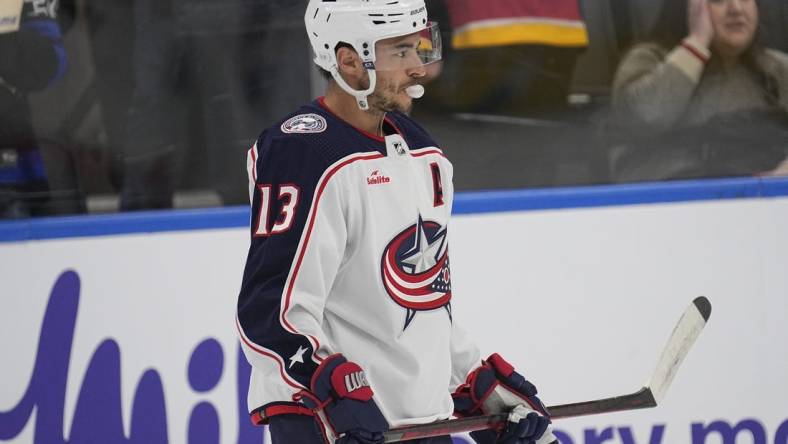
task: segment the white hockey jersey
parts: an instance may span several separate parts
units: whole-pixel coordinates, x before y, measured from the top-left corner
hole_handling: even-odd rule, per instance
[[[253,368],[248,399],[249,410],[255,414],[273,406],[293,406],[292,394],[310,385],[310,378],[323,359],[337,352],[360,365],[365,371],[378,405],[392,427],[429,422],[450,417],[453,411],[451,393],[480,362],[479,352],[452,320],[448,224],[452,205],[452,165],[423,129],[404,114],[388,113],[385,120],[386,138],[365,133],[338,118],[319,99],[263,133],[248,154],[252,216],[251,243],[238,302],[237,325],[243,349]]]

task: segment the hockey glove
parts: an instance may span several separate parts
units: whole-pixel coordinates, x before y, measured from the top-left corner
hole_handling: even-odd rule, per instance
[[[303,403],[314,412],[326,441],[330,444],[382,444],[384,440],[383,432],[389,429],[388,423],[373,399],[373,392],[360,366],[354,362],[350,362],[339,353],[326,358],[317,369],[311,380],[311,391],[303,390],[295,395],[294,399]]]
[[[558,442],[552,434],[549,416],[542,402],[537,396],[536,387],[515,371],[513,367],[498,354],[493,354],[476,369],[469,374],[465,384],[461,385],[453,395],[455,410],[455,414],[462,417],[502,413],[509,413],[509,420],[503,429],[497,431],[489,430],[470,433],[478,444],[544,444]]]

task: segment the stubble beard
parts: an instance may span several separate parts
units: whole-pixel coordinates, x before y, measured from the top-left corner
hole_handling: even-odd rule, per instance
[[[374,92],[368,97],[368,100],[370,107],[381,112],[398,112],[406,114],[410,113],[412,106],[412,101],[408,101],[405,103],[398,101],[397,98],[399,91],[396,85],[388,82],[378,80],[378,82]]]

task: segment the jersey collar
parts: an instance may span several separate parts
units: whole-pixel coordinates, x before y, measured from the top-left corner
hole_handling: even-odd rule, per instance
[[[376,135],[359,128],[346,121],[334,113],[325,102],[325,97],[322,96],[317,99],[317,103],[320,107],[333,116],[333,117],[349,126],[361,134],[369,138],[378,142],[385,143],[385,137]],[[390,126],[396,133],[404,138],[404,137],[399,129],[390,118],[387,114],[384,118],[384,122]]]

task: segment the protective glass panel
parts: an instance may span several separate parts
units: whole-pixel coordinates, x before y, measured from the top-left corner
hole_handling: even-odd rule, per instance
[[[450,147],[455,190],[541,187],[736,176],[788,176],[788,2],[784,0],[735,1],[731,0],[629,0],[602,2],[570,0],[464,1],[425,1],[431,21],[422,31],[375,44],[375,69],[401,80],[414,67],[424,94],[413,101],[412,116],[443,147]],[[308,0],[0,0],[0,219],[248,204],[247,154],[264,128],[278,127],[303,105],[332,91],[324,74],[316,69],[304,19]],[[726,7],[736,6],[736,26],[726,26]],[[387,23],[411,19],[397,13],[379,18]],[[707,4],[704,14],[691,14],[690,5]],[[725,60],[719,48],[734,51]]]

